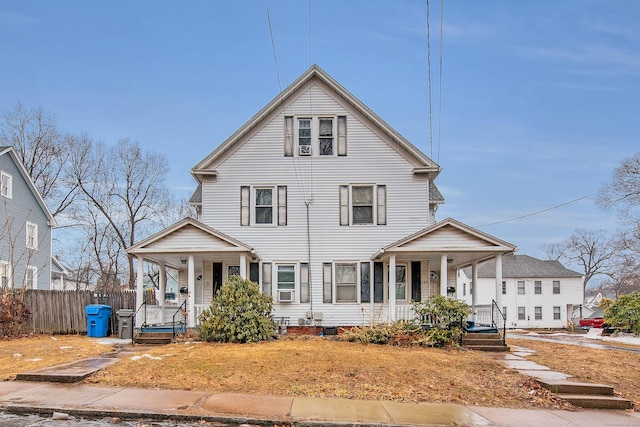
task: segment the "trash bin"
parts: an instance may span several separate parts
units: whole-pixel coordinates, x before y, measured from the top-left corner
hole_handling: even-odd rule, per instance
[[[133,327],[133,318],[134,310],[130,309],[121,309],[116,312],[118,320],[118,338],[123,339],[132,339]]]
[[[92,337],[106,337],[108,329],[111,312],[111,306],[97,304],[86,306],[87,326],[87,336]]]

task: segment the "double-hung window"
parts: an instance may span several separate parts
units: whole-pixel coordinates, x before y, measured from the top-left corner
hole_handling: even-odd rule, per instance
[[[525,293],[525,281],[517,281],[517,291],[519,295],[524,295]]]
[[[535,320],[542,320],[542,307],[540,306],[536,306],[538,307],[534,307],[534,316]]]
[[[305,118],[303,119],[298,119],[298,145],[299,155],[303,156],[306,155],[311,155],[312,151],[311,144],[312,137],[311,132],[311,118]]]
[[[357,281],[358,283],[357,267],[357,263],[335,263],[335,270],[336,292],[336,302],[357,302]]]
[[[290,157],[296,155],[301,157],[316,156],[347,156],[347,151],[346,116],[303,116],[299,117],[289,116],[285,116],[284,155]]]
[[[37,287],[37,268],[33,266],[27,266],[25,273],[25,288],[28,289],[36,289]]]
[[[517,306],[518,314],[518,320],[526,320],[526,310],[524,306],[519,306],[518,308]]]
[[[4,172],[0,172],[0,195],[7,198],[12,198],[12,176]]]
[[[296,271],[296,268],[294,264],[279,264],[277,267],[277,302],[295,302]]]
[[[340,186],[340,225],[386,225],[386,185],[360,184],[353,184]]]
[[[542,294],[542,281],[534,281],[534,294],[538,295],[541,294]]]
[[[319,118],[319,155],[333,155],[333,118]]]
[[[561,310],[560,306],[554,306],[553,309],[553,319],[556,320],[561,320]]]
[[[4,289],[8,289],[9,285],[10,275],[10,265],[8,262],[4,261],[0,261],[0,286]]]
[[[560,281],[553,281],[553,294],[560,294]]]
[[[26,245],[27,249],[31,249],[35,250],[38,246],[38,225],[30,222],[26,222]]]
[[[406,280],[407,276],[407,265],[396,265],[396,300],[401,301],[406,300],[406,290],[407,284]]]
[[[242,226],[257,225],[270,225],[287,226],[287,186],[264,186],[242,186],[240,197],[241,201],[240,220]]]

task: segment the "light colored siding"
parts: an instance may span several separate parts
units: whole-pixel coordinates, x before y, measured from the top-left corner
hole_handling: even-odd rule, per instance
[[[305,157],[284,157],[285,112],[281,112],[247,138],[233,154],[216,166],[217,177],[215,182],[204,182],[202,190],[203,205],[202,222],[237,239],[256,250],[263,262],[310,262],[311,304],[276,304],[276,316],[288,316],[293,325],[311,308],[324,313],[324,326],[358,324],[370,321],[360,308],[370,309],[371,304],[322,304],[322,263],[336,261],[368,261],[377,250],[432,224],[434,220],[429,211],[427,180],[414,178],[413,165],[356,115],[328,95],[316,84],[302,93],[286,108],[286,115],[302,116],[347,115],[347,156]],[[339,186],[349,184],[378,184],[386,186],[387,224],[381,225],[339,226]],[[240,187],[248,185],[287,185],[287,226],[240,226]],[[311,255],[309,260],[307,237],[307,203],[309,212],[309,232]]]
[[[148,245],[147,249],[157,249],[155,250],[169,249],[190,248],[188,249],[198,248],[210,250],[217,250],[230,249],[235,246],[225,241],[220,240],[201,230],[192,226],[188,226],[178,230],[161,240]]]
[[[37,267],[37,289],[49,289],[51,273],[50,269],[51,259],[51,229],[48,224],[48,219],[27,183],[24,179],[9,153],[0,156],[0,170],[7,172],[12,176],[12,198],[8,199],[0,196],[0,228],[5,229],[0,235],[0,260],[9,261],[11,248],[14,252],[12,269],[14,274],[16,287],[20,287],[25,276],[25,269],[27,265]],[[26,230],[25,225],[27,221],[36,224],[38,228],[38,246],[36,251],[26,249]],[[5,226],[9,226],[12,231],[8,232]]]
[[[460,247],[472,248],[481,247],[479,246],[486,247],[487,243],[481,239],[475,238],[460,230],[450,227],[444,227],[431,233],[425,238],[417,239],[402,246],[403,248],[416,249],[416,250],[433,248]]]

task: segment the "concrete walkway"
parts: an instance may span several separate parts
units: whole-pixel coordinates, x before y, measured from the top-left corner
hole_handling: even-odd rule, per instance
[[[403,403],[387,401],[366,401],[346,399],[331,399],[226,393],[214,394],[192,391],[100,387],[77,383],[68,383],[74,375],[80,380],[90,371],[102,369],[94,359],[87,359],[91,362],[81,361],[29,373],[25,378],[45,380],[48,374],[54,382],[10,381],[0,383],[0,409],[10,412],[49,414],[60,412],[83,417],[107,417],[185,421],[203,420],[228,424],[246,424],[272,427],[276,425],[344,427],[348,425],[373,426],[544,426],[640,426],[640,413],[617,410],[579,410],[575,411],[555,410],[492,408],[443,403]],[[513,354],[500,354],[507,366],[522,361],[527,349],[519,349]],[[509,366],[522,371],[529,370],[546,377],[563,375],[549,371],[546,367]],[[121,346],[117,358],[131,353],[127,341],[117,342],[112,339],[107,344]],[[111,363],[115,359],[107,358],[104,363]]]

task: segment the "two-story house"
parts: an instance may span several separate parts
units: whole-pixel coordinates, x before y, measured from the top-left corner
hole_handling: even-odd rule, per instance
[[[501,311],[506,315],[507,327],[512,328],[565,328],[572,320],[574,309],[580,306],[583,300],[583,282],[584,278],[582,274],[565,268],[558,260],[542,260],[526,255],[514,255],[503,256],[502,267],[502,282],[500,291],[502,299]],[[470,280],[471,268],[460,270],[457,291],[457,297],[478,307],[490,305],[495,296],[494,292],[487,292],[488,287],[493,283],[496,267],[493,259],[478,265],[476,281]],[[471,294],[476,282],[479,289],[476,300],[472,301]]]
[[[51,274],[51,231],[55,221],[18,156],[12,147],[0,147],[0,285],[2,290],[11,290],[20,288],[37,289],[49,289]]]
[[[457,269],[496,257],[499,264],[503,254],[514,252],[516,246],[451,219],[435,222],[436,209],[444,200],[434,182],[441,168],[321,69],[314,65],[190,170],[198,185],[191,201],[197,208],[198,218],[183,220],[127,249],[138,260],[138,304],[142,303],[143,281],[143,262],[157,263],[162,274],[168,266],[178,270],[182,301],[186,301],[191,327],[225,280],[235,273],[259,283],[263,292],[273,297],[275,317],[289,319],[292,325],[316,323],[325,326],[344,326],[393,320],[410,316],[411,304],[455,285]],[[176,308],[156,307],[165,319]],[[496,284],[501,282],[500,271],[496,272]],[[164,301],[162,285],[159,300]]]

